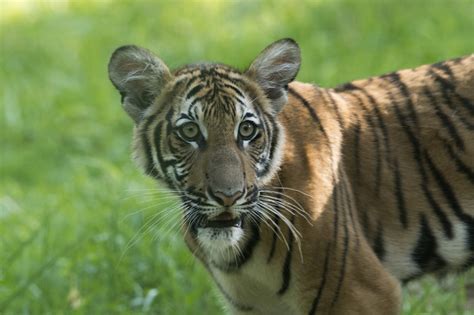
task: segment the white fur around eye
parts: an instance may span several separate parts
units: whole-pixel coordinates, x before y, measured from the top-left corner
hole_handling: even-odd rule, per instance
[[[246,122],[250,122],[257,126],[261,123],[257,116],[252,107],[251,108],[252,104],[249,100],[246,100],[248,105],[247,104],[248,108],[243,109],[243,110],[242,114],[238,113],[236,114],[241,117],[239,123],[235,125],[234,132],[234,137],[237,141],[239,139],[240,129],[241,125]],[[245,147],[245,142],[249,142],[248,141],[244,141],[244,145]]]

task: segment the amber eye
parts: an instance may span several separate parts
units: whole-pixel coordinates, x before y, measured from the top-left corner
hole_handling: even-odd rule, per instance
[[[195,141],[199,138],[200,132],[199,128],[196,124],[192,122],[188,122],[180,126],[179,129],[180,136],[185,140],[188,141]]]
[[[256,133],[257,129],[256,125],[252,122],[248,121],[244,121],[246,122],[242,122],[239,127],[239,133],[240,137],[244,140],[249,140],[254,137],[255,133]]]

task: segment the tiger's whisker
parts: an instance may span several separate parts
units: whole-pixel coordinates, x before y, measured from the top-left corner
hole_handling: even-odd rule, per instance
[[[286,210],[291,212],[290,209],[301,216],[311,225],[312,225],[311,219],[309,215],[304,209],[297,206],[283,199],[278,198],[270,196],[260,195],[260,199],[268,201],[280,206]]]
[[[295,238],[295,239],[299,240],[299,239],[301,236],[301,234],[289,220],[283,215],[279,212],[275,210],[270,206],[264,203],[260,203],[259,205],[266,210],[280,217],[280,218],[288,227],[291,231]]]
[[[277,236],[285,245],[288,250],[289,250],[289,245],[281,229],[274,221],[264,210],[260,208],[262,210],[260,213],[266,220],[261,221],[268,226]],[[278,231],[278,232],[267,222],[270,221],[273,225]]]

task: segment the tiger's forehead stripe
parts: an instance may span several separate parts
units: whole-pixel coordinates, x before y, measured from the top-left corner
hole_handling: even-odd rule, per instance
[[[182,82],[186,78],[185,88],[182,92],[184,103],[182,103],[181,111],[192,117],[197,115],[192,114],[199,110],[207,119],[216,120],[228,115],[235,118],[241,118],[251,103],[240,83],[235,80],[238,75],[239,79],[243,76],[238,73],[234,73],[235,77],[230,79],[228,76],[229,72],[222,71],[218,68],[212,68],[204,70],[196,70],[182,74],[183,78],[178,79]]]
[[[240,111],[244,112],[247,108],[251,108],[255,107],[254,101],[256,97],[254,89],[245,75],[234,69],[223,65],[215,64],[204,64],[200,65],[192,65],[179,69],[174,72],[176,76],[174,81],[185,81],[184,94],[187,99],[199,93],[205,86],[213,85],[215,94],[218,91],[224,94],[219,103],[238,103],[231,106],[225,106],[225,109],[229,109],[231,112],[235,111],[230,107],[240,107]],[[205,111],[213,113],[214,109]],[[195,99],[195,102],[201,101],[201,99]],[[209,102],[213,105],[218,105],[213,103],[219,102]]]
[[[191,98],[202,90],[205,86],[204,84],[198,84],[195,86],[188,92],[187,93],[185,98],[186,100]]]

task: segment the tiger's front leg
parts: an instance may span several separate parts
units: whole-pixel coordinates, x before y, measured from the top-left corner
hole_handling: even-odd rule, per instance
[[[385,269],[364,239],[360,239],[359,243],[355,242],[348,246],[345,262],[343,256],[330,251],[320,254],[323,262],[319,264],[322,268],[316,268],[310,263],[305,262],[299,276],[299,284],[300,290],[297,294],[301,306],[298,310],[298,314],[331,314],[390,315],[397,315],[401,313],[401,283]],[[314,274],[312,278],[304,275]]]

